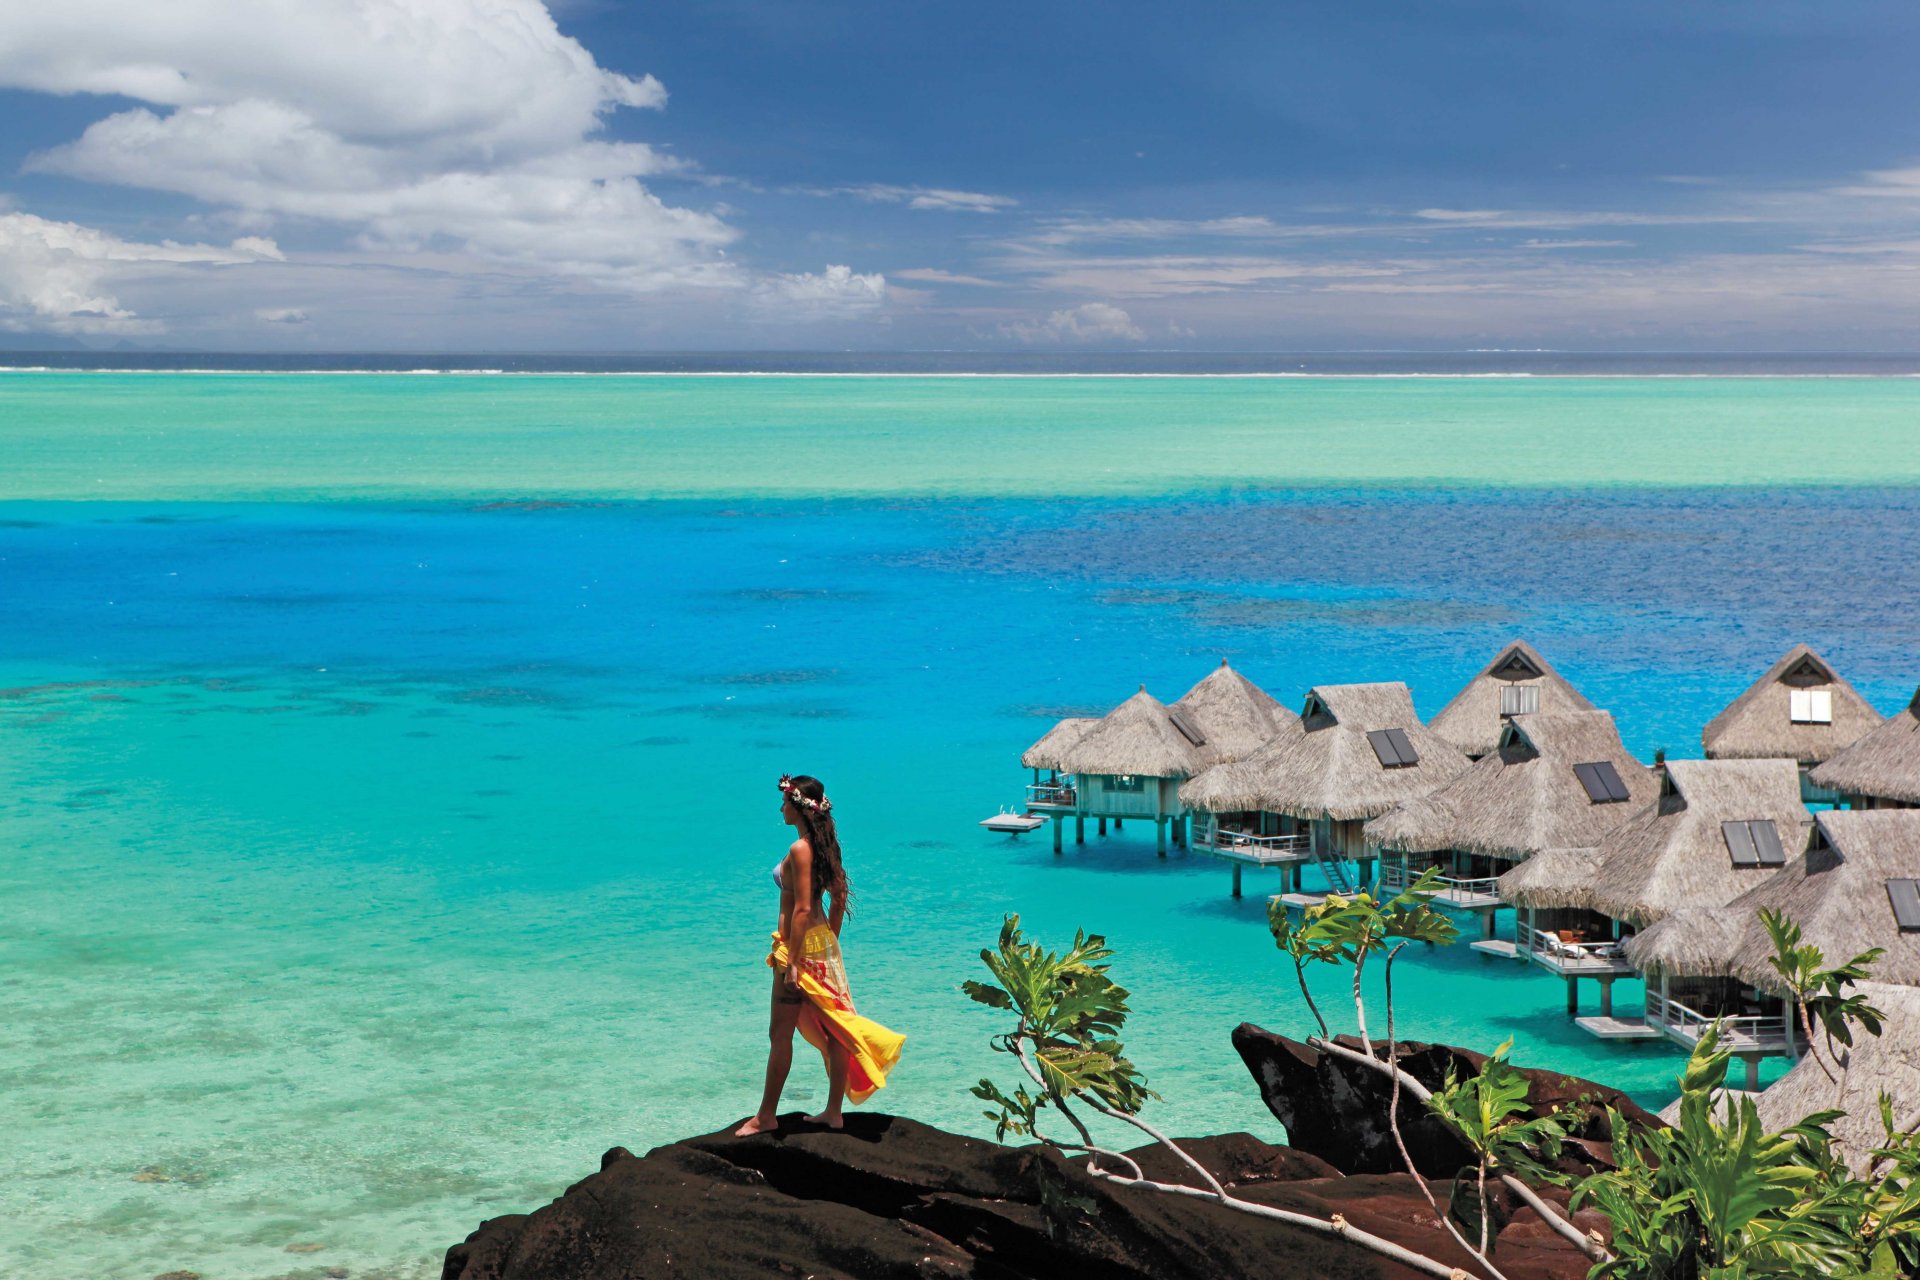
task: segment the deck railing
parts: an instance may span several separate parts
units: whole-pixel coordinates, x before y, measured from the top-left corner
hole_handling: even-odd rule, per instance
[[[1032,807],[1045,807],[1068,808],[1074,807],[1078,801],[1075,786],[1063,783],[1040,783],[1027,785],[1028,805]]]
[[[1304,833],[1280,835],[1258,835],[1221,828],[1197,830],[1193,839],[1196,850],[1228,853],[1258,861],[1300,861],[1309,855],[1309,836]]]
[[[1717,1022],[1721,1029],[1721,1048],[1787,1048],[1787,1034],[1780,1015],[1741,1015],[1715,1016],[1700,1012],[1678,1000],[1661,996],[1657,990],[1649,989],[1646,994],[1646,1016],[1648,1021],[1664,1026],[1689,1043],[1695,1043]]]
[[[1625,959],[1619,941],[1568,942],[1552,932],[1521,925],[1519,929],[1522,942],[1531,953],[1548,961],[1551,967],[1564,972],[1570,969],[1587,969],[1597,971],[1618,971],[1629,975],[1634,970]]]
[[[1497,877],[1459,878],[1442,876],[1437,881],[1436,899],[1443,902],[1462,900],[1473,897],[1497,897]],[[1383,894],[1400,892],[1412,887],[1424,873],[1425,869],[1413,869],[1399,863],[1389,862],[1382,867],[1380,875],[1380,887]]]

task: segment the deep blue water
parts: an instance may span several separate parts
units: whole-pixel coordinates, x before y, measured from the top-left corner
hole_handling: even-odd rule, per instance
[[[1290,704],[1312,683],[1404,678],[1429,716],[1509,637],[1526,636],[1620,723],[1630,748],[1696,754],[1699,727],[1794,641],[1812,642],[1884,710],[1903,703],[1917,674],[1920,500],[1913,490],[1271,491],[1156,501],[747,501],[548,506],[11,503],[0,508],[0,900],[7,1017],[0,1025],[0,1085],[23,1122],[0,1160],[0,1272],[10,1275],[285,1275],[292,1242],[359,1276],[433,1276],[438,1252],[485,1216],[543,1203],[616,1141],[637,1148],[736,1120],[753,1106],[762,1058],[779,773],[816,772],[836,797],[860,900],[847,948],[862,1009],[909,1033],[906,1063],[876,1105],[979,1132],[968,1084],[999,1067],[985,1047],[994,1022],[957,992],[1007,910],[1048,940],[1084,925],[1110,934],[1138,1012],[1129,1039],[1174,1130],[1276,1133],[1226,1040],[1243,1018],[1297,1031],[1306,1016],[1265,930],[1260,877],[1236,903],[1218,863],[1152,855],[1151,832],[1128,832],[1054,858],[1043,841],[989,837],[974,824],[1021,794],[1017,754],[1057,716],[1103,710],[1142,683],[1171,700],[1224,657]],[[1520,1060],[1600,1076],[1659,1104],[1680,1061],[1664,1045],[1600,1045],[1570,1026],[1558,982],[1460,946],[1408,958],[1399,977],[1402,1033],[1490,1047],[1513,1034]],[[817,1099],[816,1070],[801,1060],[791,1101]]]

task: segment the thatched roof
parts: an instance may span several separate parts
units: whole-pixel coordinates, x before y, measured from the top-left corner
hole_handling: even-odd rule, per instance
[[[1432,793],[1368,823],[1367,842],[1385,849],[1415,853],[1454,849],[1518,861],[1546,848],[1592,846],[1658,794],[1656,777],[1624,749],[1610,714],[1594,710],[1518,717],[1507,722],[1496,749]],[[1629,794],[1624,801],[1595,803],[1575,771],[1578,764],[1609,761]]]
[[[1842,750],[1809,774],[1816,785],[1852,794],[1862,795],[1920,804],[1920,689],[1907,707]]]
[[[1060,769],[1078,775],[1124,775],[1185,778],[1201,772],[1210,763],[1207,753],[1178,727],[1168,708],[1143,688],[1091,726],[1060,753]]]
[[[1704,753],[1708,759],[1788,758],[1807,764],[1822,763],[1883,723],[1883,717],[1811,647],[1803,644],[1795,645],[1759,679],[1706,725],[1702,735]],[[1794,723],[1790,714],[1790,697],[1795,690],[1826,690],[1831,696],[1831,723]]]
[[[1514,686],[1538,687],[1538,715],[1595,710],[1594,706],[1554,669],[1538,651],[1521,639],[1507,645],[1431,720],[1429,727],[1475,758],[1495,751],[1507,718],[1502,715],[1502,689]]]
[[[1585,906],[1601,864],[1600,851],[1592,847],[1542,849],[1498,877],[1498,891],[1501,898],[1512,905],[1540,909],[1552,909]]]
[[[1281,736],[1300,733],[1299,717],[1235,670],[1223,659],[1219,666],[1185,693],[1173,706],[1186,711],[1202,729],[1206,738],[1205,753],[1211,763],[1224,763],[1242,759]]]
[[[1838,1109],[1848,1114],[1828,1126],[1849,1168],[1857,1175],[1866,1174],[1872,1149],[1885,1143],[1879,1112],[1879,1095],[1884,1091],[1891,1099],[1897,1129],[1920,1123],[1920,988],[1873,982],[1854,987],[1887,1016],[1881,1037],[1857,1034],[1854,1047],[1844,1053],[1836,1082],[1809,1056],[1754,1099],[1761,1120],[1769,1131],[1779,1131],[1818,1111]]]
[[[1099,717],[1074,717],[1062,720],[1023,753],[1020,760],[1024,767],[1057,771],[1063,767],[1062,762],[1064,753],[1070,745],[1078,741],[1090,727],[1100,722]]]
[[[1730,976],[1766,990],[1779,991],[1778,979],[1767,962],[1774,952],[1757,914],[1764,907],[1782,911],[1802,928],[1805,943],[1819,947],[1829,962],[1840,962],[1875,946],[1886,950],[1873,969],[1875,979],[1909,985],[1920,984],[1920,932],[1901,932],[1889,902],[1887,880],[1920,876],[1920,809],[1819,812],[1806,849],[1759,885],[1720,907],[1677,911],[1630,940],[1626,955],[1638,968],[1662,970],[1677,976]]]
[[[1265,811],[1305,818],[1365,819],[1430,791],[1467,768],[1468,760],[1455,746],[1420,724],[1405,683],[1385,683],[1318,686],[1309,692],[1301,718],[1301,733],[1282,736],[1242,761],[1213,768],[1181,788],[1181,800],[1189,806],[1218,812]],[[1417,754],[1416,764],[1385,767],[1367,737],[1371,730],[1401,729]]]
[[[1638,811],[1603,840],[1601,869],[1582,905],[1642,928],[1683,907],[1719,907],[1779,872],[1779,866],[1735,866],[1722,823],[1771,819],[1783,850],[1797,852],[1805,846],[1812,819],[1802,803],[1798,766],[1790,759],[1757,760],[1674,760],[1666,764],[1666,781],[1656,802]]]

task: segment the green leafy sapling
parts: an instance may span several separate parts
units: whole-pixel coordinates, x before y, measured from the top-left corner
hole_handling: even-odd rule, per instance
[[[1870,968],[1885,952],[1880,948],[1870,949],[1831,969],[1824,968],[1825,956],[1819,947],[1803,943],[1801,927],[1776,909],[1763,908],[1759,915],[1775,951],[1768,964],[1779,975],[1796,1010],[1808,1051],[1829,1079],[1838,1081],[1829,1059],[1836,1065],[1839,1055],[1836,1045],[1852,1048],[1854,1024],[1876,1037],[1881,1033],[1885,1016],[1864,994],[1847,990],[1870,976]],[[1816,1023],[1821,1027],[1828,1057],[1823,1060],[1813,1031]]]
[[[1126,1052],[1121,1038],[1129,1013],[1128,992],[1109,977],[1113,953],[1101,935],[1078,932],[1071,947],[1057,953],[1024,939],[1017,915],[1004,920],[997,947],[983,950],[980,958],[994,981],[966,981],[962,990],[978,1004],[1012,1015],[1014,1027],[991,1037],[994,1050],[1012,1055],[1026,1079],[1011,1090],[984,1078],[971,1091],[991,1108],[985,1112],[1002,1141],[1010,1134],[1030,1137],[1057,1150],[1087,1154],[1086,1172],[1095,1178],[1163,1193],[1204,1198],[1234,1210],[1350,1241],[1419,1272],[1452,1280],[1471,1274],[1362,1230],[1338,1215],[1326,1219],[1242,1199],[1234,1195],[1198,1160],[1139,1115],[1157,1097]],[[1106,1118],[1137,1128],[1181,1162],[1200,1186],[1149,1179],[1130,1156],[1098,1145],[1077,1109],[1083,1106]],[[1051,1116],[1072,1127],[1079,1141],[1061,1140],[1046,1131]],[[1487,1267],[1487,1280],[1501,1280],[1498,1271]]]
[[[1438,869],[1430,869],[1414,883],[1383,903],[1365,891],[1350,895],[1328,894],[1320,902],[1304,909],[1297,924],[1284,902],[1276,900],[1269,905],[1269,927],[1278,948],[1291,959],[1301,993],[1317,1022],[1323,1039],[1331,1037],[1326,1021],[1311,992],[1307,978],[1308,963],[1352,964],[1354,969],[1352,989],[1363,1043],[1370,1057],[1372,1052],[1366,1031],[1365,1007],[1360,985],[1367,959],[1397,941],[1447,943],[1458,937],[1458,930],[1444,914],[1431,906],[1431,899],[1441,883]]]
[[[1477,1213],[1471,1221],[1459,1209],[1461,1184],[1457,1177],[1449,1209],[1465,1225],[1478,1227],[1480,1253],[1490,1251],[1488,1178],[1509,1174],[1536,1182],[1558,1183],[1566,1180],[1547,1163],[1558,1157],[1567,1133],[1558,1111],[1539,1116],[1531,1114],[1528,1078],[1507,1059],[1513,1040],[1504,1041],[1473,1075],[1463,1075],[1450,1065],[1444,1084],[1427,1099],[1426,1106],[1465,1142],[1476,1158],[1474,1192]]]

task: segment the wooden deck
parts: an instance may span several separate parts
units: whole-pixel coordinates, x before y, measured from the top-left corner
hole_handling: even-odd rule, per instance
[[[1610,1040],[1642,1040],[1662,1038],[1664,1033],[1657,1027],[1649,1025],[1644,1018],[1624,1018],[1605,1016],[1583,1016],[1575,1020],[1577,1027],[1599,1038]]]
[[[1513,961],[1522,961],[1526,959],[1526,955],[1513,940],[1493,939],[1486,939],[1471,943],[1471,949],[1485,955]]]

